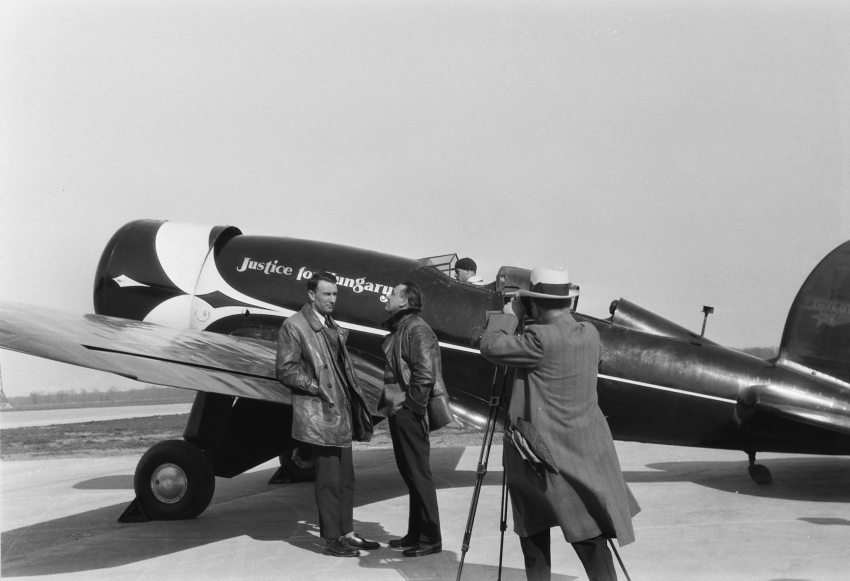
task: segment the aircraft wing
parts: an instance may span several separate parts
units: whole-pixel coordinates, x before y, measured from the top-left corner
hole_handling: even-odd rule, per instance
[[[275,347],[271,342],[199,331],[177,329],[138,321],[99,315],[79,315],[22,304],[0,303],[0,348],[112,373],[151,384],[210,392],[287,404],[291,403],[291,393],[275,379]]]

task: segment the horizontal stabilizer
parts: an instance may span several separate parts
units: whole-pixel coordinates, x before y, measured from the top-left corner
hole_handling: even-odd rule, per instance
[[[850,435],[850,392],[845,387],[837,385],[825,386],[823,391],[817,393],[804,391],[791,387],[767,385],[752,385],[742,390],[738,396],[737,407],[738,418],[745,421],[758,412],[770,412],[811,425]]]

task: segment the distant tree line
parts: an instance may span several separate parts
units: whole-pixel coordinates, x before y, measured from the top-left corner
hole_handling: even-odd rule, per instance
[[[741,349],[739,350],[743,352],[764,359],[768,360],[776,358],[778,354],[778,347],[750,347]]]
[[[195,392],[191,390],[151,386],[144,388],[129,390],[121,390],[114,388],[105,391],[99,390],[67,390],[52,392],[33,392],[26,396],[16,396],[7,398],[13,408],[56,407],[122,405],[142,405],[193,402]]]

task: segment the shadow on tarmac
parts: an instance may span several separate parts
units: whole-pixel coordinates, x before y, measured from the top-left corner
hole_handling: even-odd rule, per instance
[[[111,475],[113,476],[100,477],[87,480],[76,483],[73,487],[74,489],[83,490],[133,490],[134,486],[134,475]]]
[[[322,554],[324,545],[319,537],[313,483],[307,482],[279,485],[266,484],[275,470],[267,468],[231,479],[216,478],[217,489],[211,506],[196,519],[181,521],[156,521],[123,525],[116,521],[127,504],[122,503],[4,532],[0,540],[3,576],[28,576],[70,573],[115,567],[160,557],[241,536],[264,542],[287,544],[294,548]],[[759,487],[747,476],[747,462],[698,461],[666,462],[647,465],[651,470],[625,472],[626,480],[631,484],[687,481],[726,492],[760,497],[829,502],[850,502],[850,457],[785,457],[763,461],[773,473],[774,484]],[[365,449],[355,453],[357,507],[407,496],[407,489],[396,471],[391,449]],[[406,579],[455,578],[460,553],[447,550],[428,559],[427,573],[419,559],[402,559],[400,552],[385,548],[365,553],[357,560],[360,568],[395,569]],[[432,449],[432,466],[438,489],[474,486],[476,479],[475,469],[455,470],[465,447]],[[73,488],[84,490],[128,490],[128,504],[132,497],[132,474],[94,478],[76,483]],[[355,522],[355,530],[363,536],[386,543],[405,531],[388,531],[378,522]],[[473,578],[494,578],[497,566],[468,563],[463,569]],[[845,519],[802,519],[819,525],[850,526]],[[484,483],[497,488],[502,479],[491,473]],[[268,550],[286,550],[273,544]],[[573,577],[559,576],[560,581],[567,581]],[[490,457],[491,467],[500,461]],[[470,504],[462,506],[465,516]]]
[[[324,543],[319,536],[313,482],[267,485],[275,469],[267,469],[241,475],[233,480],[217,478],[215,496],[209,508],[196,519],[123,524],[116,521],[127,504],[118,504],[5,532],[1,538],[3,576],[26,576],[68,574],[122,566],[204,546],[224,540],[243,536],[270,543],[269,551],[288,550],[276,543],[287,543],[289,547],[324,555]],[[408,491],[396,471],[391,449],[360,450],[355,457],[357,479],[355,503],[359,506],[406,496]],[[406,579],[446,579],[456,577],[460,553],[447,549],[427,559],[427,568],[422,559],[403,558],[400,551],[384,547],[379,550],[364,553],[356,560],[359,568],[395,569]],[[438,489],[473,486],[477,475],[471,470],[453,470],[465,449],[458,447],[432,450],[432,464]],[[128,490],[128,503],[132,499],[133,475],[118,475],[79,481],[72,488],[84,490]],[[355,521],[355,530],[363,536],[386,543],[405,531],[387,531],[379,522]],[[495,578],[497,566],[466,562],[463,573],[471,578]],[[571,581],[574,577],[558,576],[559,581]],[[504,571],[515,571],[505,566]]]
[[[772,485],[758,485],[748,476],[747,461],[685,461],[654,463],[646,466],[654,471],[632,471],[623,473],[628,483],[683,482],[687,481],[721,491],[763,498],[773,498],[789,500],[845,503],[850,502],[850,457],[840,456],[830,456],[806,457],[785,457],[757,461],[771,470],[773,478]]]

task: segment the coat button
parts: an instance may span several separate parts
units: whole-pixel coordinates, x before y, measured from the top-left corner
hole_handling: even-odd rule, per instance
[[[329,405],[328,403],[329,408],[333,408],[334,407],[334,403],[330,402],[329,401]]]

